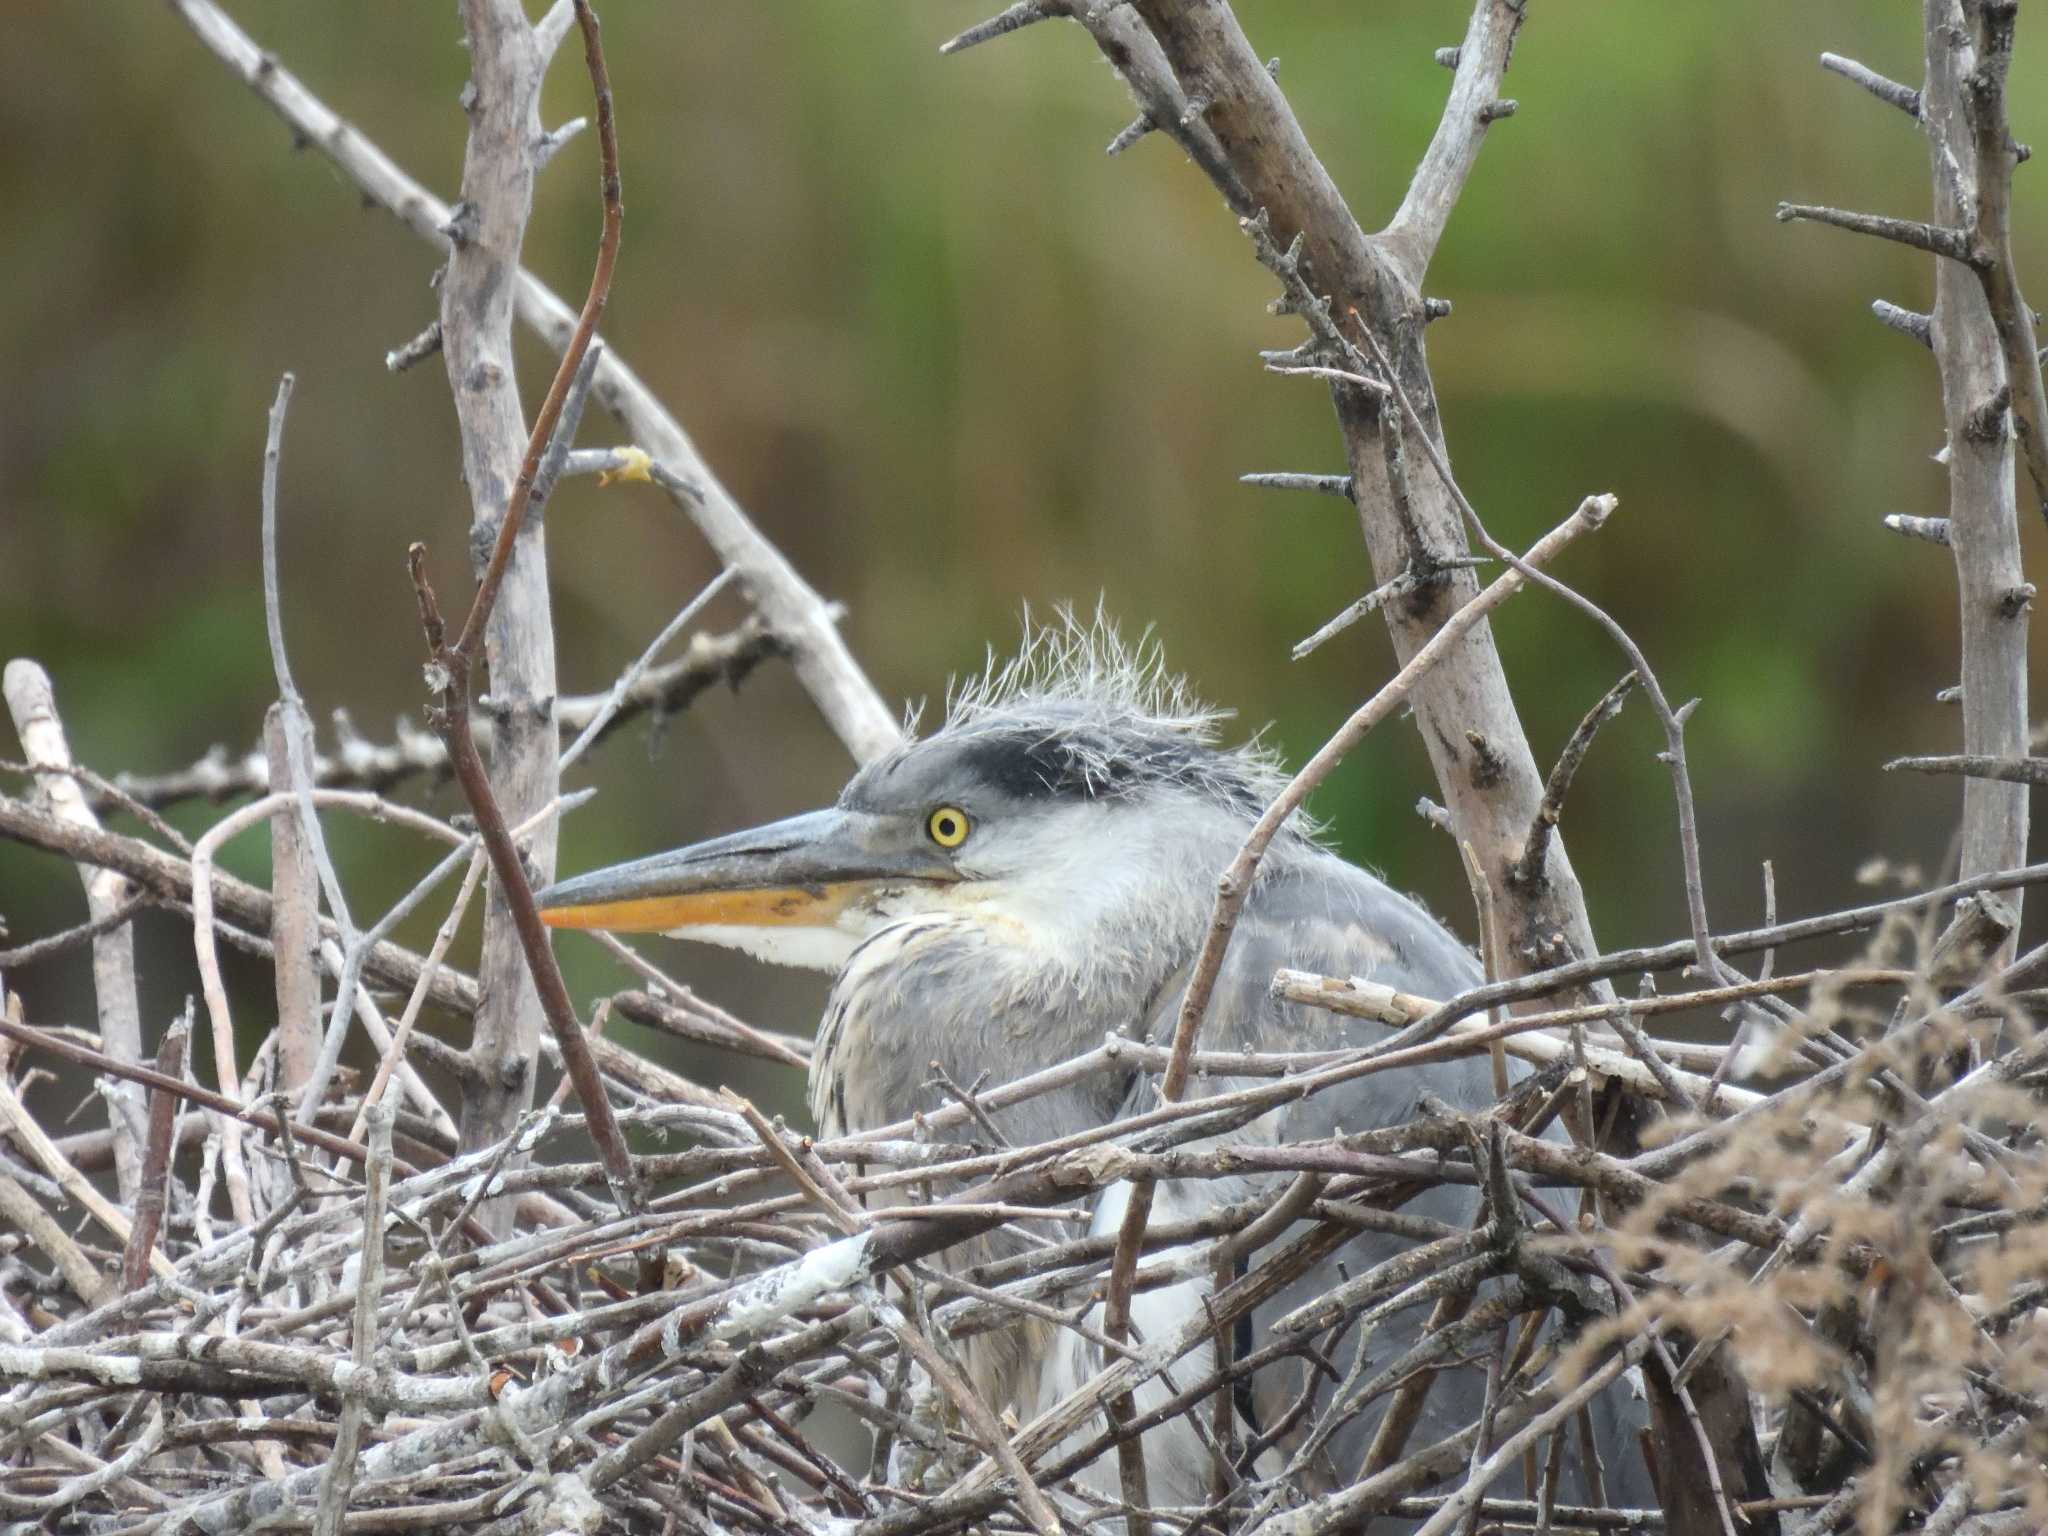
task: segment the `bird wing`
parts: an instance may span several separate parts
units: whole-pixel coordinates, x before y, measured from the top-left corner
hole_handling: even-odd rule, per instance
[[[1203,1051],[1306,1051],[1354,1048],[1386,1038],[1384,1026],[1275,1000],[1270,993],[1271,976],[1282,967],[1370,980],[1423,996],[1448,997],[1484,979],[1474,955],[1419,905],[1333,855],[1317,852],[1290,858],[1257,886],[1233,934],[1197,1043]],[[1474,1113],[1495,1101],[1491,1064],[1483,1054],[1368,1076],[1279,1110],[1215,1139],[1244,1143],[1296,1143],[1403,1123],[1415,1117],[1424,1094]],[[1303,1449],[1305,1438],[1331,1406],[1333,1384],[1291,1356],[1262,1369],[1234,1395],[1238,1437],[1249,1441],[1283,1422],[1308,1390],[1312,1405],[1258,1465],[1258,1475],[1270,1476]],[[1225,1348],[1240,1359],[1267,1343],[1273,1321],[1414,1246],[1414,1237],[1362,1229],[1238,1325]],[[1489,1335],[1462,1352],[1460,1363],[1439,1374],[1405,1443],[1412,1451],[1472,1423],[1482,1408]],[[1155,1501],[1196,1503],[1208,1497],[1214,1461],[1184,1418],[1146,1439]],[[1307,1336],[1342,1370],[1362,1351],[1361,1383],[1387,1368],[1420,1341],[1433,1307],[1424,1303],[1383,1320],[1361,1347],[1355,1332]],[[1393,1393],[1388,1391],[1343,1424],[1298,1468],[1298,1481],[1312,1492],[1355,1480]],[[1294,1176],[1270,1173],[1218,1179],[1167,1181],[1156,1191],[1153,1222],[1183,1220],[1238,1199],[1278,1197]],[[1136,1298],[1133,1321],[1144,1338],[1159,1339],[1194,1317],[1209,1286],[1191,1282]],[[1401,1212],[1461,1233],[1470,1229],[1479,1209],[1476,1190],[1437,1184],[1403,1203]],[[1149,1036],[1162,1043],[1172,1035],[1185,985],[1184,973],[1161,989]],[[1115,1231],[1129,1194],[1119,1185],[1105,1192],[1094,1215],[1095,1230]],[[1130,1116],[1157,1106],[1156,1078],[1140,1076],[1122,1113]],[[1259,1080],[1209,1076],[1190,1083],[1190,1097],[1212,1097]],[[1638,1459],[1617,1428],[1609,1428],[1607,1462]],[[1199,1351],[1181,1380],[1197,1379],[1214,1365]],[[1303,1221],[1254,1259],[1311,1230]],[[1169,1394],[1155,1382],[1149,1402],[1162,1402]]]

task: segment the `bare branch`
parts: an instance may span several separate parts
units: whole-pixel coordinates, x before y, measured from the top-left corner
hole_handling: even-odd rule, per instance
[[[1883,527],[1905,537],[1948,547],[1951,543],[1950,524],[1948,518],[1932,518],[1898,514],[1887,514],[1883,520]]]
[[[789,655],[788,647],[755,616],[723,634],[697,634],[676,661],[648,668],[627,689],[615,712],[591,744],[596,745],[643,715],[663,720],[688,708],[704,691],[722,684],[736,689],[762,661]],[[389,790],[421,774],[444,778],[449,772],[445,748],[436,737],[401,722],[391,743],[373,742],[360,734],[345,711],[334,712],[338,739],[334,754],[313,757],[313,783],[316,788]],[[259,753],[232,760],[217,751],[189,767],[161,775],[121,775],[116,787],[144,805],[164,806],[195,798],[218,800],[268,792],[267,767]],[[555,720],[566,747],[595,720],[612,695],[569,695],[558,701]],[[495,735],[489,715],[472,723],[481,750],[489,751]],[[88,802],[103,811],[121,804],[112,796],[96,795]]]
[[[149,1281],[149,1258],[160,1232],[172,1151],[177,1098],[161,1089],[149,1096],[148,1138],[142,1168],[141,1184],[134,1206],[134,1223],[124,1252],[122,1268],[122,1289],[131,1292]],[[181,1078],[192,1022],[190,999],[183,1015],[165,1030],[154,1065],[156,1072],[167,1079]]]
[[[1975,265],[1980,258],[1973,249],[1968,232],[1963,229],[1824,206],[1780,202],[1774,215],[1779,222],[1809,221],[1902,244],[1966,265]]]
[[[1105,147],[1105,155],[1116,157],[1134,146],[1147,135],[1154,131],[1154,125],[1149,116],[1141,113],[1115,135]]]
[[[1881,323],[1931,349],[1933,345],[1931,316],[1905,309],[1879,298],[1871,303],[1872,311]]]
[[[270,936],[275,954],[278,1082],[286,1091],[297,1093],[310,1077],[321,1048],[321,986],[318,965],[318,874],[302,834],[298,805],[292,804],[271,819],[273,912]],[[292,791],[292,781],[283,705],[273,705],[266,715],[265,734],[273,795]]]
[[[92,935],[93,981],[101,1038],[108,1052],[119,1060],[139,1064],[142,1054],[133,929],[112,916],[132,907],[130,886],[117,873],[81,864],[77,868],[91,920],[107,924]],[[41,666],[26,658],[10,661],[5,668],[3,690],[27,761],[37,774],[37,802],[63,821],[94,831],[99,823],[71,771],[72,757],[50,679]],[[132,1208],[140,1190],[142,1151],[135,1129],[143,1115],[143,1097],[124,1085],[115,1089],[121,1107],[111,1116],[118,1189],[123,1203]]]
[[[363,1110],[369,1135],[360,1254],[353,1313],[351,1361],[359,1373],[367,1378],[375,1362],[379,1306],[383,1289],[386,1200],[392,1161],[392,1115],[386,1107],[371,1104]],[[357,1470],[358,1450],[366,1413],[365,1395],[351,1390],[345,1394],[333,1452],[323,1475],[314,1518],[314,1536],[340,1536]]]
[[[1542,878],[1547,858],[1547,844],[1560,819],[1564,801],[1577,771],[1600,728],[1616,716],[1639,679],[1637,672],[1629,671],[1604,694],[1573,731],[1546,783],[1544,796],[1530,833],[1527,847],[1511,872],[1511,880],[1526,882]]]
[[[1984,258],[1975,272],[1946,262],[1936,264],[1932,335],[1941,379],[1949,482],[1948,529],[1959,585],[1963,746],[1965,755],[2012,759],[2028,753],[2027,604],[2010,601],[2025,585],[2015,480],[2014,445],[2000,401],[2014,402],[2018,383],[2005,348],[2015,320],[2002,325],[1991,294],[2008,289],[2010,248],[2005,219],[2012,167],[2002,125],[2002,64],[1986,57],[1981,18],[1966,17],[1958,0],[1930,0],[1924,17],[1927,78],[1921,116],[1928,135],[1935,218],[1943,224],[1965,225]],[[2026,855],[2029,809],[2026,789],[1973,779],[1965,784],[1959,872],[1966,877]],[[1985,115],[1999,118],[1995,145],[1981,131]],[[1985,96],[1987,68],[2000,78]]]
[[[1309,491],[1334,496],[1349,502],[1352,492],[1352,481],[1349,475],[1323,475],[1288,472],[1259,472],[1240,475],[1240,483],[1260,488],[1291,491]]]
[[[1921,100],[1919,91],[1883,76],[1854,60],[1831,52],[1823,52],[1820,56],[1821,67],[1860,86],[1882,101],[1900,110],[1916,121],[1920,118]]]
[[[1383,234],[1410,284],[1419,287],[1477,158],[1489,124],[1513,113],[1514,103],[1499,100],[1499,92],[1525,12],[1525,0],[1479,0],[1473,11],[1464,41],[1456,51],[1451,94],[1432,140],[1399,207]]]
[[[1974,32],[1974,60],[1960,84],[1963,95],[1960,120],[1951,119],[1946,130],[1953,135],[1967,126],[1974,138],[1975,203],[1969,208],[1985,296],[2004,356],[2007,381],[2019,427],[2019,450],[2033,483],[2035,508],[2048,518],[2048,399],[2033,311],[2021,291],[2011,232],[2012,174],[2020,156],[2008,129],[2006,89],[2017,21],[2017,4],[2002,1],[1966,7],[1965,20]]]
[[[1898,758],[1883,764],[1886,772],[1905,770],[1933,775],[1958,775],[2007,783],[2035,786],[2048,785],[2048,758],[2032,756],[2005,758],[1981,754],[1914,756]]]
[[[440,352],[442,345],[441,321],[437,318],[411,340],[399,348],[386,353],[385,362],[387,370],[395,374],[402,373]]]
[[[995,16],[966,29],[941,45],[939,51],[943,55],[955,54],[1003,36],[1038,22],[1069,13],[1066,6],[1049,4],[1042,0],[1017,0]]]
[[[688,435],[609,345],[594,385],[599,401],[621,418],[631,437],[674,469],[694,489],[677,501],[726,564],[737,569],[764,621],[787,645],[801,682],[856,760],[866,761],[901,741],[899,721],[854,662],[834,624],[835,610],[807,585],[779,551],[763,537],[703,462]],[[257,45],[211,0],[172,0],[173,8],[206,46],[306,142],[328,157],[369,199],[441,251],[449,247],[450,207],[434,197]],[[559,351],[576,330],[576,313],[530,273],[516,269],[517,317]]]

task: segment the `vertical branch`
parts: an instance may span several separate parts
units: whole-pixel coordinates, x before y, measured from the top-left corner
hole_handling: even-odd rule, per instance
[[[512,337],[519,260],[536,171],[534,147],[540,139],[539,93],[547,62],[516,0],[463,0],[461,14],[474,72],[462,99],[470,124],[459,199],[446,228],[453,246],[440,289],[444,357],[460,429],[463,471],[471,501],[470,548],[480,582],[500,545],[499,595],[483,637],[494,723],[490,785],[508,820],[521,822],[557,795],[554,644],[543,529],[538,522],[501,541],[528,437],[519,400]],[[478,979],[483,993],[469,1049],[475,1072],[465,1089],[460,1124],[463,1152],[503,1140],[531,1103],[543,1012],[501,879],[487,888]],[[543,826],[528,845],[532,870],[543,881],[553,876],[556,831]]]
[[[71,770],[73,763],[49,677],[39,664],[25,658],[10,662],[4,672],[4,693],[28,763],[39,771],[37,796],[51,813],[74,826],[96,830],[99,824]],[[95,992],[103,1048],[114,1058],[135,1065],[142,1055],[132,926],[120,922],[92,939]],[[140,1187],[142,1152],[139,1132],[145,1107],[141,1090],[131,1083],[115,1083],[110,1118],[118,1188],[122,1203],[133,1209]],[[129,903],[130,885],[121,874],[80,862],[77,866],[90,916],[96,923]]]
[[[603,227],[589,291],[576,326],[524,448],[502,516],[493,527],[472,528],[491,537],[476,595],[455,644],[447,643],[445,623],[425,571],[425,547],[415,542],[409,552],[409,567],[429,652],[430,716],[449,753],[451,767],[471,807],[496,878],[491,890],[509,917],[499,942],[512,944],[517,982],[550,1026],[615,1197],[629,1209],[639,1205],[638,1184],[626,1145],[537,910],[528,863],[515,843],[498,793],[484,771],[471,728],[471,685],[477,640],[483,638],[495,688],[508,627],[501,617],[506,602],[538,580],[540,605],[525,612],[527,622],[541,625],[534,645],[546,652],[552,689],[552,635],[547,614],[543,559],[537,542],[520,558],[521,541],[538,533],[525,517],[537,476],[605,306],[621,237],[623,214],[612,99],[595,17],[585,0],[574,0],[596,100],[601,157]],[[524,1024],[523,1014],[500,1020],[500,1036],[486,1047],[483,1018],[493,1004],[489,906],[473,1062],[485,1080],[465,1097],[464,1146],[488,1126],[482,1145],[505,1139],[514,1128],[475,1111],[513,1105],[513,1123],[530,1103],[537,1029],[521,1050],[510,1026]],[[545,722],[546,780],[551,789],[533,813],[554,802],[558,767],[552,691],[527,713]],[[535,831],[532,862],[544,874],[552,869],[553,826],[551,821]],[[538,51],[515,5],[511,10],[528,56]],[[508,19],[487,9],[489,0],[472,0],[477,22]],[[497,746],[503,773],[508,716],[501,713]],[[509,350],[510,309],[500,327]],[[530,194],[531,166],[523,183]]]
[[[1978,273],[1962,262],[1936,258],[1932,340],[1941,381],[1948,450],[1950,544],[1959,584],[1964,752],[2000,758],[2021,758],[2028,751],[2027,640],[2030,589],[2025,585],[2019,539],[2012,404],[2014,393],[1997,324]],[[1979,89],[1986,0],[1925,0],[1926,83],[1922,95],[1922,119],[1929,136],[1934,220],[1941,227],[1977,230],[1988,188],[2009,181],[2010,162],[1988,164],[1972,115],[1984,108]],[[2026,853],[2029,791],[2025,786],[1972,778],[1964,782],[1960,877],[1964,879],[2022,863]]]
[[[178,1098],[161,1086],[149,1096],[148,1141],[141,1173],[141,1183],[134,1205],[134,1221],[123,1253],[122,1292],[133,1292],[148,1281],[150,1255],[161,1229],[172,1150]],[[166,1078],[181,1079],[193,1018],[189,999],[186,1012],[166,1029],[156,1059],[156,1071]]]
[[[1422,339],[1426,312],[1421,290],[1427,264],[1483,142],[1485,126],[1506,114],[1495,98],[1523,12],[1513,0],[1476,0],[1444,121],[1393,224],[1378,236],[1365,233],[1311,147],[1274,77],[1255,53],[1228,4],[1173,0],[1134,0],[1134,8],[1156,40],[1168,70],[1219,147],[1229,176],[1214,178],[1232,205],[1264,214],[1250,225],[1284,251],[1298,241],[1298,266],[1321,315],[1308,317],[1319,346],[1334,316],[1352,316],[1392,362],[1392,372],[1431,447],[1443,453],[1443,436]],[[1416,691],[1415,715],[1460,841],[1471,842],[1494,889],[1504,965],[1516,976],[1596,951],[1584,898],[1560,838],[1549,839],[1540,880],[1511,884],[1506,873],[1527,847],[1545,785],[1519,718],[1489,626],[1481,622],[1452,663],[1437,669]],[[1399,472],[1415,447],[1407,420],[1369,392],[1338,384],[1331,390],[1376,583],[1410,577],[1414,590],[1382,607],[1399,662],[1408,663],[1479,589],[1471,573],[1457,563],[1469,549],[1456,498],[1445,483]]]
[[[303,833],[296,803],[280,810],[271,820],[272,908],[270,925],[277,1004],[277,1084],[295,1097],[312,1075],[320,1050],[321,983],[318,956],[318,872]],[[293,787],[283,705],[273,705],[265,714],[264,738],[273,794],[289,794]]]
[[[384,1278],[385,1206],[393,1158],[392,1111],[384,1105],[369,1105],[364,1112],[369,1134],[369,1154],[366,1161],[363,1229],[352,1322],[351,1359],[359,1382],[368,1376],[374,1364],[379,1308]],[[315,1536],[340,1536],[355,1477],[366,1406],[361,1390],[346,1392],[333,1452],[321,1480],[314,1522]]]

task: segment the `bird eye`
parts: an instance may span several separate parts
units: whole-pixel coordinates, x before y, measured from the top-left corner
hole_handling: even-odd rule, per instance
[[[956,807],[943,806],[933,810],[928,817],[927,830],[932,840],[944,849],[958,848],[967,838],[971,826],[966,813]]]

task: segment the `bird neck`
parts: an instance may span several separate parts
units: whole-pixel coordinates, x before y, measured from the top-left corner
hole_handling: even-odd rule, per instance
[[[860,945],[835,981],[814,1055],[811,1102],[826,1133],[869,1131],[945,1100],[931,1085],[936,1062],[959,1087],[1006,1084],[1083,1055],[1116,1031],[1141,1036],[1197,950],[1208,923],[1215,879],[1241,843],[1244,828],[1219,814],[1199,838],[1183,838],[1171,852],[1121,851],[1088,880],[1061,882],[1058,891],[1021,882],[981,882],[943,913],[927,913],[892,924]],[[1016,1144],[1043,1141],[1100,1124],[1117,1114],[1129,1086],[1127,1074],[1105,1069],[997,1114],[997,1123]]]

